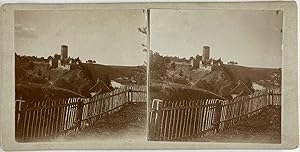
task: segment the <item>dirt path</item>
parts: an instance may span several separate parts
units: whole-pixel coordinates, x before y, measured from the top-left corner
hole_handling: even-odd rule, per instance
[[[146,110],[146,103],[133,103],[123,107],[120,111],[113,114],[106,120],[101,120],[97,122],[92,126],[84,129],[83,130],[72,135],[67,136],[59,140],[66,140],[70,141],[79,140],[102,140],[100,139],[107,140],[116,140],[114,139],[121,140],[146,140],[146,117],[147,119]]]
[[[271,143],[278,144],[281,142],[281,138],[280,115],[280,108],[278,107],[273,107],[265,110],[261,112],[257,115],[248,120],[238,124],[236,126],[226,130],[220,132],[216,134],[213,134],[202,137],[197,136],[190,138],[185,139],[181,139],[180,141],[203,142],[224,142],[247,143]]]

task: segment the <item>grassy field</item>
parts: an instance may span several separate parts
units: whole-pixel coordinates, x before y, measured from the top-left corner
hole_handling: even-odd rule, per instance
[[[108,65],[92,64],[83,64],[82,66],[86,68],[90,73],[92,77],[92,79],[100,78],[104,78],[105,76],[109,76],[110,79],[115,79],[121,77],[130,77],[135,76],[135,75],[140,69],[140,67],[136,66],[112,66]]]
[[[279,69],[271,68],[266,68],[248,67],[236,65],[225,65],[226,68],[229,69],[230,72],[233,73],[234,80],[243,79],[247,77],[252,81],[263,80],[267,80],[271,79],[271,73],[279,73],[282,71],[278,68]]]
[[[222,99],[224,98],[212,92],[202,89],[194,87],[192,87],[180,84],[165,82],[161,82],[163,83],[151,83],[150,88],[150,93],[149,91],[150,96],[150,100],[156,99],[169,100],[179,100],[198,99],[202,99],[213,98],[218,99]]]

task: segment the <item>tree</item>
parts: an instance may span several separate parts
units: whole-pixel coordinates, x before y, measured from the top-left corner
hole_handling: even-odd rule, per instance
[[[39,68],[37,74],[38,76],[42,76],[42,72]]]
[[[238,63],[233,61],[229,61],[229,62],[226,63],[232,65],[237,65]]]
[[[34,67],[34,66],[33,62],[29,61],[27,64],[27,68],[29,69],[33,69]]]
[[[166,72],[166,63],[164,57],[163,57],[158,53],[156,52],[150,55],[150,74],[151,78],[156,79],[160,79],[165,76]]]
[[[172,60],[168,57],[163,57],[164,63],[170,63],[171,61]]]
[[[111,82],[109,74],[105,74],[103,80],[103,81],[105,84],[105,85],[109,87],[109,89],[113,90],[111,89],[113,89],[111,85]]]
[[[249,77],[245,77],[243,80],[244,84],[252,91],[254,91],[252,84],[252,82]]]
[[[54,54],[54,58],[56,59],[60,57],[60,55],[56,54]]]
[[[214,92],[215,92],[215,91],[214,87],[205,80],[200,80],[196,83],[196,87],[207,90]]]
[[[176,67],[175,62],[172,62],[170,68],[174,70]]]
[[[183,75],[183,72],[180,68],[179,75],[180,76],[182,77]]]

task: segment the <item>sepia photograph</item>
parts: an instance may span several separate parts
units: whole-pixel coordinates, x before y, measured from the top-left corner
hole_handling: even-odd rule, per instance
[[[252,143],[258,143],[281,144],[281,113],[282,45],[282,36],[283,12],[279,10],[194,10],[172,9],[151,9],[150,14],[150,35],[149,88],[149,99],[148,140],[155,141],[198,142]]]
[[[1,81],[0,104],[0,147],[5,151],[74,150],[167,150],[258,149],[295,149],[299,147],[298,90],[298,69],[297,3],[290,1],[280,2],[211,2],[113,3],[96,3],[22,4],[5,4],[0,9],[1,26],[0,77]]]
[[[100,9],[102,10],[38,11],[15,11],[14,16],[15,53],[15,137],[17,142],[34,142],[92,140],[112,140],[116,141],[125,140],[146,140],[147,117],[146,94],[146,67],[147,53],[146,49],[147,37],[146,33],[147,23],[145,10],[139,9]]]

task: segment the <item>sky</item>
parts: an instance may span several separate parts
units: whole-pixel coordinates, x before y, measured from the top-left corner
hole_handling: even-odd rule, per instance
[[[144,35],[138,32],[137,27],[142,27],[146,26],[145,16],[142,10],[118,10],[102,9],[104,10],[76,11],[15,11],[15,49],[17,54],[44,57],[53,56],[55,53],[60,54],[60,45],[69,45],[69,57],[79,57],[84,62],[89,59],[94,60],[99,64],[112,65],[142,65],[146,59],[146,53],[142,51],[144,47],[140,45],[147,42],[147,37]]]
[[[281,10],[277,15],[276,11],[269,11],[233,10],[179,10],[157,9],[155,10],[151,10],[150,25],[150,46],[152,50],[158,52],[163,55],[184,57],[187,58],[198,55],[196,54],[202,55],[202,47],[206,45],[210,46],[210,57],[218,59],[221,58],[223,62],[233,61],[238,62],[239,65],[255,67],[261,67],[280,68],[282,59],[282,34],[281,32],[283,16]]]

